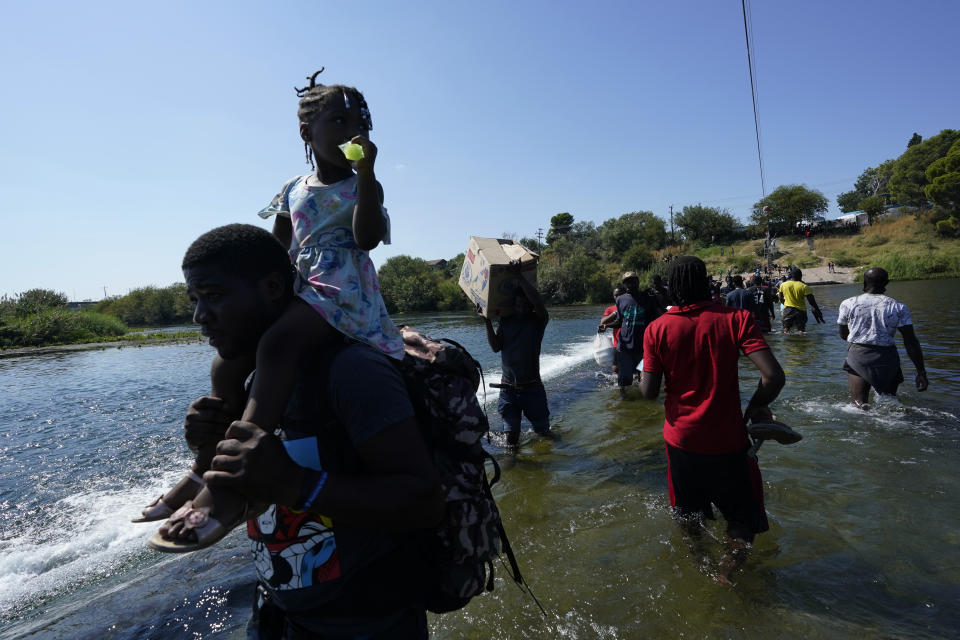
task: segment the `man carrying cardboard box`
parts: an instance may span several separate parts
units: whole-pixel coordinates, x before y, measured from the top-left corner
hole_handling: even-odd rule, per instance
[[[498,410],[508,430],[507,445],[514,446],[518,444],[523,414],[530,421],[536,433],[552,438],[549,422],[549,411],[544,387],[540,377],[539,361],[542,341],[549,316],[541,296],[529,281],[520,274],[520,261],[511,261],[511,266],[516,272],[517,287],[515,291],[513,315],[501,316],[496,332],[489,317],[483,315],[483,308],[478,303],[477,311],[484,319],[488,342],[495,353],[501,353],[502,363],[502,376]]]
[[[517,286],[515,281],[519,274],[536,287],[536,272],[538,256],[513,240],[476,237],[471,237],[465,252],[458,284],[472,302],[480,307],[483,315],[492,319],[513,313],[515,291]]]

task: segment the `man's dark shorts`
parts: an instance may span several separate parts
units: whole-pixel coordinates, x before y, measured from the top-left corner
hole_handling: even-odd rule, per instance
[[[643,357],[643,349],[631,351],[624,351],[618,350],[616,353],[618,368],[618,385],[622,388],[632,386],[636,369]]]
[[[733,453],[713,455],[691,453],[666,444],[668,463],[668,486],[670,499],[675,515],[683,519],[702,517],[714,519],[711,503],[717,506],[727,522],[727,534],[734,538],[752,543],[755,534],[769,530],[763,499],[762,478],[756,460],[747,455],[747,448]]]
[[[782,321],[784,330],[788,330],[795,326],[800,332],[805,332],[808,316],[806,311],[790,306],[785,306],[782,313]]]
[[[849,374],[862,378],[879,394],[896,396],[898,386],[904,382],[899,356],[895,346],[878,346],[852,343],[848,345],[848,352],[842,368]]]
[[[549,429],[549,411],[544,387],[542,382],[538,382],[520,386],[519,388],[505,387],[501,388],[499,397],[498,410],[508,430],[513,433],[520,434],[522,416],[526,416],[537,433],[546,433]]]

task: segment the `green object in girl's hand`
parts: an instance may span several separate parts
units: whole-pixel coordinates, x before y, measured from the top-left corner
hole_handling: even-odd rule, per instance
[[[347,159],[353,162],[356,162],[364,157],[363,148],[358,144],[348,142],[340,145],[339,147]]]

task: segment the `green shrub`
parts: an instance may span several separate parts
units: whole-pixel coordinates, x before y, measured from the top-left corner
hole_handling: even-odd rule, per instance
[[[16,319],[0,328],[0,346],[7,347],[40,346],[91,342],[125,335],[127,327],[115,317],[91,312],[75,312],[65,308],[51,308],[39,313]]]
[[[936,222],[935,226],[937,234],[941,236],[951,238],[956,237],[960,237],[960,224],[955,217],[951,216],[951,217]]]
[[[114,316],[89,311],[87,312],[78,312],[75,317],[75,321],[81,330],[87,332],[93,337],[121,336],[126,334],[128,329],[124,323]]]
[[[609,279],[602,271],[596,270],[587,277],[586,290],[586,298],[587,302],[595,304],[605,303],[612,299],[612,294],[613,286],[611,286]]]
[[[889,238],[883,235],[879,234],[873,234],[865,237],[863,243],[864,246],[871,247],[878,246],[887,243],[889,240]]]
[[[747,272],[756,268],[758,261],[753,257],[749,255],[740,255],[735,258],[732,265],[734,272]]]
[[[800,256],[794,259],[793,264],[801,269],[805,269],[817,267],[821,264],[820,258],[813,254],[809,254],[804,256]]]
[[[473,308],[473,304],[455,280],[444,279],[437,282],[437,310],[444,311],[469,310]]]
[[[891,280],[912,280],[934,277],[960,277],[960,257],[956,256],[936,255],[906,256],[900,253],[887,254],[874,262],[874,266],[883,267],[888,273]]]
[[[841,248],[835,252],[831,258],[837,266],[848,267],[858,266],[859,262],[856,258]]]
[[[634,244],[622,255],[620,266],[622,271],[642,271],[647,269],[653,264],[654,258],[652,253],[646,246],[639,244]]]

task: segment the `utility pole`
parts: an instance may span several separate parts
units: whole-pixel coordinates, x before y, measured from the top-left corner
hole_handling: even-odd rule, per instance
[[[669,205],[670,215],[671,237],[671,243],[675,244],[674,226],[673,211],[673,205]]]
[[[542,244],[543,230],[542,228],[538,228],[536,236],[538,241],[538,251],[542,251]]]
[[[108,298],[107,297],[107,290],[106,286],[103,286],[104,294],[104,299]]]

